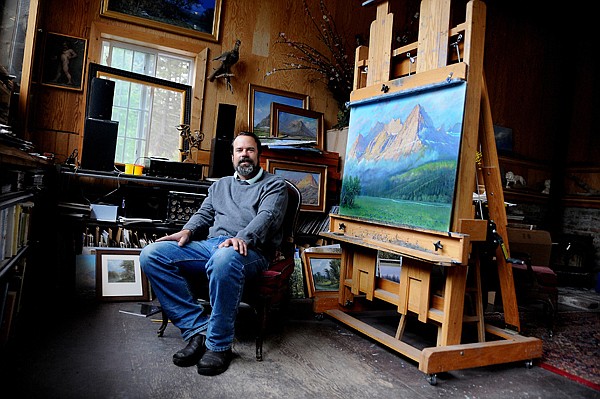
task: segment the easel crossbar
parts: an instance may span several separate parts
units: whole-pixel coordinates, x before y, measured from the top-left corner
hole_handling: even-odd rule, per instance
[[[327,310],[326,314],[395,351],[419,363],[419,370],[428,374],[434,374],[449,371],[519,361],[529,361],[542,356],[542,341],[535,338],[522,336],[518,334],[509,334],[496,327],[486,327],[486,332],[502,338],[498,340],[475,343],[428,347],[421,350],[401,341],[390,335],[340,310]]]

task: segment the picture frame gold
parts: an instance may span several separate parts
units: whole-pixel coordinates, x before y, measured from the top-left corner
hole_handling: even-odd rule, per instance
[[[249,84],[248,99],[248,123],[249,131],[253,132],[260,137],[268,137],[272,136],[270,130],[271,122],[271,104],[275,102],[286,105],[305,109],[309,110],[309,95],[282,90],[251,84]]]
[[[300,208],[302,211],[315,212],[325,212],[326,206],[327,172],[328,167],[326,165],[308,164],[293,162],[267,159],[267,171],[280,176],[294,183],[300,190],[302,197],[302,202]]]
[[[323,247],[310,247],[305,249],[302,254],[304,272],[306,280],[307,294],[308,298],[317,298],[322,295],[328,296],[332,293],[338,293],[340,285],[341,251],[339,246],[333,247],[325,246]]]
[[[100,15],[106,17],[173,33],[213,42],[218,42],[219,38],[221,9],[223,0],[197,0],[187,9],[180,8],[178,9],[168,4],[163,0],[157,0],[138,2],[134,2],[118,0],[102,0]],[[168,10],[170,14],[164,14]]]
[[[275,102],[271,104],[271,123],[270,132],[273,137],[284,138],[295,140],[304,141],[308,143],[314,142],[314,147],[324,151],[324,114],[320,112],[310,110],[287,105]]]
[[[96,249],[96,295],[99,300],[106,301],[149,301],[150,297],[148,280],[142,270],[139,259],[140,249],[102,248]]]
[[[45,34],[44,43],[44,51],[42,59],[41,84],[46,86],[50,86],[70,90],[82,91],[85,78],[85,70],[87,55],[87,40],[83,38],[51,32]]]

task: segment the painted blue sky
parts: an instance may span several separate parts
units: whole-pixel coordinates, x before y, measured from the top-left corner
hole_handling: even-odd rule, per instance
[[[271,103],[275,102],[283,104],[300,108],[303,108],[303,100],[287,97],[277,95],[258,91],[255,91],[254,100],[254,114],[253,119],[254,126],[262,121],[265,117],[269,115],[271,110]]]
[[[401,118],[402,124],[417,104],[421,105],[432,119],[436,128],[443,125],[448,128],[455,124],[462,122],[466,83],[463,83],[433,90],[429,90],[405,96],[395,96],[388,99],[361,104],[351,108],[350,124],[348,142],[353,144],[359,133],[368,133],[377,122],[386,123],[393,119]]]

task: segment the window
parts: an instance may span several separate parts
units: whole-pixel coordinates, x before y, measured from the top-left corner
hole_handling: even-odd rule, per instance
[[[115,159],[115,163],[140,163],[141,159],[148,157],[160,157],[176,161],[181,160],[180,150],[181,146],[179,133],[176,127],[184,122],[183,118],[186,99],[184,92],[165,85],[153,84],[136,79],[129,79],[112,75],[104,76],[115,81],[115,93],[113,103],[112,119],[119,122],[119,129]],[[104,40],[102,44],[101,64],[109,67],[151,77],[153,82],[165,81],[189,86],[192,80],[194,65],[194,59],[157,50],[110,40]]]

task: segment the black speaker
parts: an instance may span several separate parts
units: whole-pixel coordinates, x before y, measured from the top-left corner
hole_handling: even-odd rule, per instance
[[[237,106],[228,104],[219,104],[218,111],[216,127],[216,132],[215,137],[220,139],[231,140],[233,139],[235,126],[236,116],[236,112]]]
[[[232,175],[234,171],[232,163],[231,153],[230,149],[231,149],[232,139],[226,139],[214,138],[211,142],[211,156],[209,170],[209,177],[216,178]]]
[[[95,119],[108,120],[112,120],[112,110],[115,86],[115,82],[110,80],[95,77],[92,78],[91,87],[88,99],[88,104],[86,117]]]
[[[114,171],[114,162],[118,131],[118,122],[114,121],[88,118],[85,123],[81,160],[81,168],[86,169],[100,171]]]

